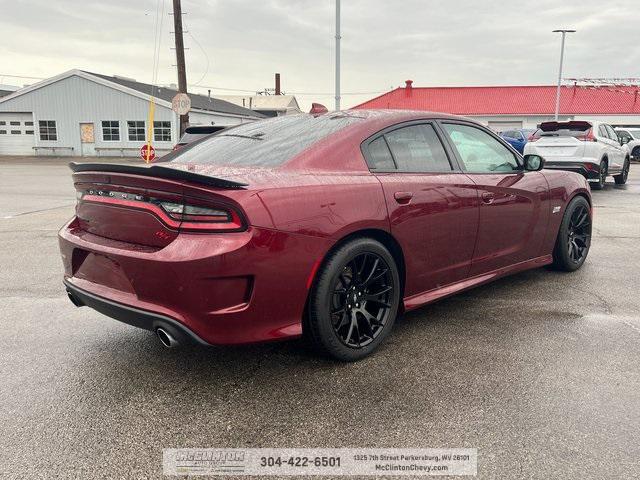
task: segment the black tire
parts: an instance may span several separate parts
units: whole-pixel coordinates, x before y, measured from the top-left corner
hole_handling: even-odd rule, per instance
[[[608,174],[608,164],[606,160],[602,160],[600,164],[600,168],[598,182],[591,183],[591,188],[594,190],[602,190],[604,187],[606,182],[606,178]]]
[[[570,272],[577,270],[582,266],[589,252],[591,241],[592,225],[591,208],[587,200],[581,196],[573,198],[566,208],[564,214],[557,237],[553,253],[553,267],[559,270]]]
[[[304,334],[319,352],[342,361],[355,361],[365,357],[374,351],[384,340],[392,329],[398,310],[401,295],[398,268],[391,254],[380,242],[369,238],[356,238],[342,245],[328,255],[319,270],[310,294],[307,316],[304,323]]]
[[[626,184],[630,167],[630,161],[628,157],[625,161],[622,173],[618,175],[614,176],[615,183],[618,185],[622,185]]]

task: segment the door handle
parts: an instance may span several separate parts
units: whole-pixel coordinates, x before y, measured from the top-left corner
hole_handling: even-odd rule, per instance
[[[413,192],[395,192],[394,195],[395,200],[400,204],[408,204],[411,200],[413,196]]]
[[[488,204],[492,204],[495,199],[495,194],[491,192],[483,192],[481,196],[483,203]]]

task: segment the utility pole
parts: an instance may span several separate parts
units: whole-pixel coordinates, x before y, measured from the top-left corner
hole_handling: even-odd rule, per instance
[[[553,30],[552,33],[562,33],[561,46],[560,61],[558,78],[556,96],[555,116],[555,120],[558,121],[560,105],[560,95],[562,75],[565,40],[566,33],[575,33],[577,30],[563,29]]]
[[[340,18],[341,14],[340,9],[340,0],[336,0],[336,25],[335,32],[336,48],[335,59],[336,63],[335,68],[335,110],[339,112],[341,108],[340,103],[341,99],[340,92],[340,43],[341,39],[340,24]]]
[[[178,80],[178,89],[180,93],[187,93],[187,86],[185,60],[183,36],[182,16],[181,5],[181,0],[173,0],[173,8],[174,30]],[[182,136],[188,124],[189,117],[188,113],[180,116],[180,136]]]

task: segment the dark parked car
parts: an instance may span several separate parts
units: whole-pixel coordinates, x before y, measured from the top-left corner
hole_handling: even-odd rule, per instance
[[[175,151],[206,136],[223,130],[229,127],[219,126],[209,126],[205,125],[203,126],[190,126],[185,129],[185,132],[173,149]]]
[[[500,135],[520,153],[523,154],[524,147],[529,140],[531,136],[536,132],[536,129],[515,129],[513,130],[508,130],[500,133]]]
[[[362,111],[284,116],[235,127],[167,155],[164,162],[151,166],[96,164],[71,164],[78,200],[75,216],[59,232],[66,290],[74,304],[88,306],[121,321],[155,332],[166,347],[189,342],[204,344],[234,344],[307,336],[320,351],[341,360],[356,360],[372,352],[391,331],[397,315],[449,295],[516,272],[553,263],[558,268],[570,272],[581,267],[590,249],[592,208],[589,186],[583,176],[571,172],[542,170],[544,161],[536,155],[521,158],[495,133],[470,120],[433,112]]]

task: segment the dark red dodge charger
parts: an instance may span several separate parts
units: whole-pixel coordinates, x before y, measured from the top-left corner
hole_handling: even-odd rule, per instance
[[[149,167],[99,164],[71,164],[78,200],[75,217],[60,230],[59,241],[65,269],[64,282],[71,301],[78,306],[86,305],[120,321],[155,332],[167,347],[183,343],[232,344],[306,336],[320,351],[341,360],[356,360],[372,352],[390,332],[397,315],[438,299],[509,274],[549,264],[569,272],[581,267],[590,248],[592,213],[590,190],[585,178],[572,172],[542,170],[544,160],[534,154],[523,158],[496,134],[469,119],[433,113],[400,111],[349,111],[332,113],[285,116],[234,127],[210,136],[165,157],[165,161]]]

